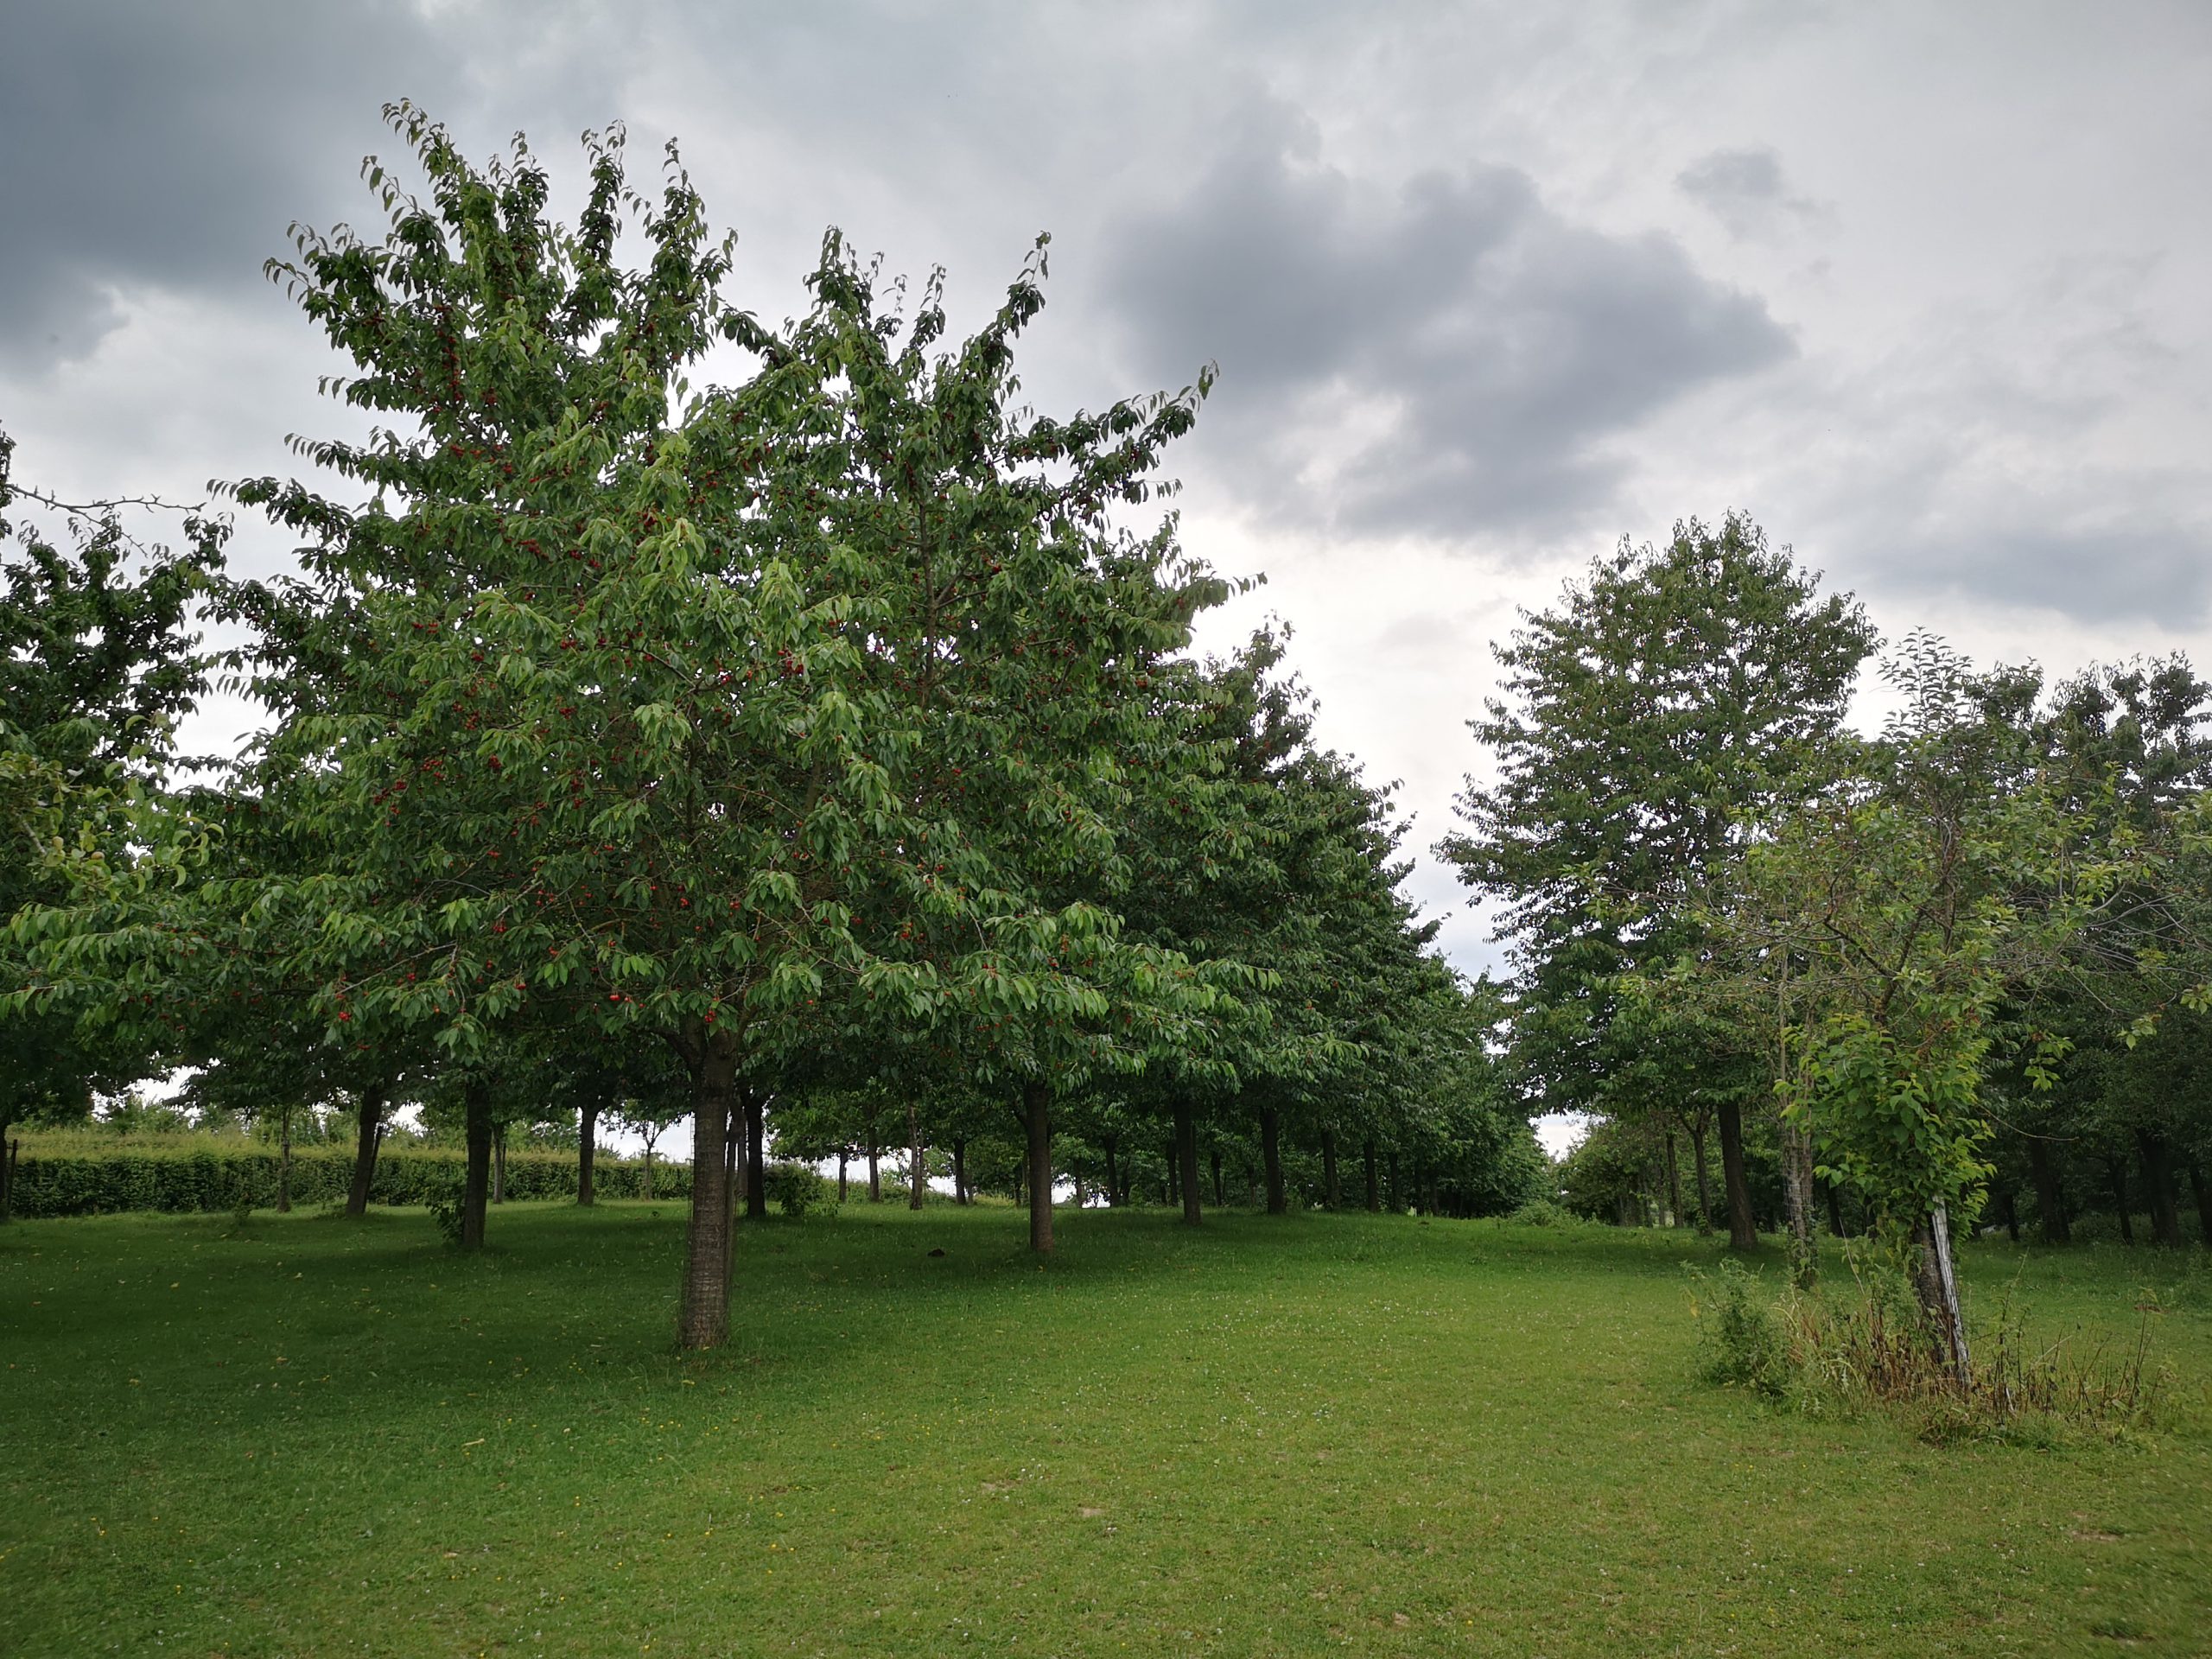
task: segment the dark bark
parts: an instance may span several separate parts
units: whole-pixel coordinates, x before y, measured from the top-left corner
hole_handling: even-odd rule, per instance
[[[1174,1142],[1173,1168],[1179,1186],[1183,1224],[1196,1227],[1203,1223],[1198,1150],[1198,1137],[1193,1109],[1186,1103],[1179,1103],[1173,1109]],[[1217,1192],[1218,1179],[1217,1161]]]
[[[2212,1192],[2209,1192],[2206,1173],[2202,1163],[2192,1159],[2188,1167],[2192,1194],[2197,1214],[2201,1240],[2208,1246],[2212,1246]],[[0,1219],[4,1219],[4,1203],[0,1201]]]
[[[880,1149],[872,1134],[865,1150],[868,1179],[868,1203],[880,1203],[882,1199],[879,1160]]]
[[[362,1090],[359,1109],[356,1154],[345,1213],[356,1219],[365,1217],[369,1201],[382,1136],[383,1116],[388,1100],[383,1090],[372,1088]]]
[[[1116,1158],[1117,1137],[1107,1136],[1103,1141],[1106,1167],[1106,1202],[1110,1206],[1119,1206],[1122,1201],[1120,1183],[1120,1173]]]
[[[837,1157],[837,1192],[838,1201],[841,1205],[846,1201],[848,1192],[848,1149],[841,1145]]]
[[[1172,1130],[1165,1163],[1165,1201],[1169,1209],[1179,1208],[1181,1202],[1180,1169],[1180,1140]]]
[[[765,1093],[747,1089],[743,1095],[745,1128],[746,1212],[748,1219],[763,1220],[767,1217],[765,1151]]]
[[[1261,1122],[1267,1208],[1269,1214],[1281,1215],[1287,1212],[1287,1200],[1280,1145],[1281,1120],[1279,1109],[1268,1105],[1261,1110]]]
[[[1326,1207],[1333,1212],[1343,1208],[1338,1156],[1337,1137],[1333,1128],[1325,1128],[1322,1132],[1325,1198]]]
[[[1955,1382],[1962,1389],[1971,1385],[1970,1356],[1959,1301],[1950,1251],[1948,1217],[1941,1205],[1915,1228],[1916,1256],[1915,1289],[1930,1335],[1938,1353],[1952,1370]]]
[[[2070,1225],[2060,1171],[2042,1139],[2031,1137],[2025,1142],[2031,1178],[2037,1194],[2039,1232],[2042,1242],[2049,1245],[2070,1243]]]
[[[1671,1128],[1664,1133],[1664,1164],[1669,1198],[1669,1227],[1679,1227],[1681,1224],[1681,1187],[1675,1135]]]
[[[2146,1193],[2153,1241],[2163,1248],[2184,1249],[2178,1212],[2177,1198],[2169,1147],[2164,1137],[2153,1129],[2138,1128],[2134,1132]]]
[[[488,1086],[472,1078],[464,1088],[466,1160],[459,1248],[467,1252],[480,1249],[485,1243],[493,1134]]]
[[[738,1211],[745,1183],[743,1169],[744,1114],[747,1092],[740,1087],[733,1095],[730,1117],[724,1143],[722,1173],[726,1198],[723,1236],[727,1282],[734,1282]]]
[[[679,1347],[688,1351],[721,1346],[728,1336],[731,1231],[728,1161],[734,1090],[734,1053],[716,1038],[703,1039],[693,1063],[694,1146],[691,1198],[678,1332]]]
[[[1832,1236],[1841,1239],[1847,1236],[1841,1211],[1839,1191],[1833,1183],[1823,1183],[1827,1212]]]
[[[280,1157],[277,1209],[280,1213],[289,1213],[291,1209],[292,1160],[291,1131],[292,1109],[288,1103],[280,1112]]]
[[[2125,1160],[2118,1157],[2107,1158],[2107,1166],[2113,1197],[2123,1242],[2132,1245],[2135,1241]]]
[[[954,1199],[957,1205],[966,1205],[969,1202],[969,1192],[965,1173],[964,1149],[965,1137],[956,1136],[952,1142],[952,1177],[954,1184]]]
[[[595,1203],[596,1125],[601,1109],[596,1103],[588,1103],[581,1109],[579,1116],[578,1149],[579,1154],[577,1204],[581,1206],[593,1206]]]
[[[1380,1212],[1381,1198],[1378,1178],[1377,1153],[1375,1141],[1370,1137],[1363,1142],[1363,1155],[1365,1209],[1370,1212]]]
[[[1048,1254],[1053,1248],[1053,1183],[1049,1090],[1043,1084],[1033,1083],[1025,1086],[1023,1100],[1026,1118],[1027,1181],[1029,1188],[1030,1241],[1033,1250]]]
[[[926,1157],[917,1108],[910,1102],[907,1109],[908,1121],[910,1210],[918,1211],[924,1207],[926,1187]]]
[[[2008,1185],[2000,1195],[1999,1211],[2003,1222],[2006,1228],[2010,1242],[2018,1244],[2020,1241],[2020,1229],[2015,1191]]]
[[[1718,1116],[1725,1192],[1730,1225],[1730,1248],[1739,1251],[1756,1249],[1758,1238],[1745,1171],[1740,1103],[1732,1097],[1725,1097],[1719,1103]]]
[[[496,1125],[493,1131],[492,1190],[491,1203],[504,1205],[505,1156],[508,1125],[503,1122]]]

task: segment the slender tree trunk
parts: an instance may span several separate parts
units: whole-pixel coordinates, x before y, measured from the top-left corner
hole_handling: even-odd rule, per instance
[[[2037,1194],[2039,1236],[2046,1245],[2070,1243],[2070,1222],[2066,1207],[2063,1181],[2057,1166],[2041,1138],[2031,1136],[2025,1143],[2031,1178]]]
[[[1697,1120],[1688,1127],[1692,1141],[1698,1210],[1698,1230],[1701,1235],[1710,1235],[1713,1230],[1707,1143],[1707,1128],[1704,1116],[1701,1112]]]
[[[1681,1187],[1674,1130],[1670,1128],[1664,1132],[1664,1164],[1669,1204],[1668,1224],[1671,1228],[1679,1227],[1681,1222]]]
[[[925,1148],[923,1141],[917,1108],[910,1102],[907,1110],[910,1156],[910,1193],[908,1204],[910,1210],[918,1211],[924,1207],[926,1178]]]
[[[1823,1183],[1827,1212],[1832,1236],[1840,1240],[1847,1236],[1844,1225],[1838,1188],[1832,1183]]]
[[[1321,1136],[1324,1163],[1325,1201],[1329,1211],[1335,1211],[1343,1208],[1336,1134],[1332,1127],[1325,1127]]]
[[[1198,1141],[1194,1112],[1188,1102],[1179,1102],[1173,1109],[1174,1148],[1173,1172],[1179,1185],[1183,1224],[1195,1227],[1203,1224]],[[1218,1179],[1217,1162],[1217,1192]]]
[[[765,1125],[766,1091],[747,1089],[742,1096],[745,1114],[746,1209],[748,1219],[765,1220],[768,1215],[766,1186]]]
[[[1031,1243],[1033,1250],[1046,1254],[1053,1249],[1053,1179],[1049,1089],[1042,1083],[1031,1083],[1024,1088]]]
[[[1287,1214],[1287,1200],[1280,1145],[1280,1110],[1273,1106],[1262,1107],[1261,1116],[1262,1136],[1268,1212],[1273,1215]]]
[[[841,1206],[846,1202],[848,1192],[848,1149],[841,1145],[837,1157],[837,1189],[838,1201]]]
[[[679,1346],[690,1351],[721,1346],[728,1336],[732,1208],[728,1172],[735,1072],[735,1050],[715,1036],[703,1039],[693,1070],[694,1142],[690,1217],[678,1330]]]
[[[594,1102],[581,1107],[579,1115],[577,1205],[582,1207],[590,1207],[595,1205],[594,1180],[595,1177],[596,1129],[600,1107]]]
[[[1972,1384],[1970,1357],[1959,1299],[1950,1244],[1946,1206],[1938,1203],[1916,1230],[1919,1263],[1915,1282],[1918,1298],[1932,1333],[1961,1389]]]
[[[356,1152],[345,1213],[354,1220],[365,1217],[380,1144],[383,1115],[387,1100],[384,1090],[373,1087],[362,1090],[359,1104]]]
[[[1181,1189],[1179,1178],[1180,1145],[1179,1138],[1172,1129],[1165,1162],[1165,1202],[1170,1209],[1179,1208],[1181,1204]]]
[[[2134,1132],[2145,1186],[2153,1242],[2169,1249],[2185,1248],[2179,1220],[2177,1199],[2169,1148],[2163,1136],[2154,1130],[2138,1127]]]
[[[2020,1228],[2015,1190],[2008,1185],[2001,1195],[2000,1212],[2011,1243],[2017,1244],[2020,1242]]]
[[[2125,1160],[2121,1157],[2110,1157],[2107,1160],[2112,1192],[2123,1242],[2132,1245],[2135,1241]]]
[[[868,1178],[868,1203],[880,1204],[882,1200],[879,1160],[880,1150],[872,1131],[866,1149],[866,1159]]]
[[[1374,1139],[1369,1138],[1363,1141],[1363,1158],[1365,1209],[1370,1212],[1379,1212],[1382,1205],[1378,1179],[1377,1152]]]
[[[1118,1207],[1122,1202],[1119,1170],[1117,1161],[1117,1137],[1109,1136],[1103,1138],[1103,1144],[1106,1166],[1106,1200],[1109,1207]]]
[[[643,1152],[643,1182],[645,1196],[650,1200],[656,1196],[654,1179],[653,1155],[656,1137],[645,1139]]]
[[[1211,1183],[1215,1204],[1218,1208],[1225,1206],[1225,1192],[1222,1159],[1219,1147],[1210,1148],[1210,1156]]]
[[[2201,1161],[2192,1159],[2188,1166],[2192,1194],[2197,1212],[2201,1240],[2209,1247],[2212,1247],[2212,1192],[2208,1192],[2206,1172]],[[5,1219],[4,1200],[0,1200],[0,1219]]]
[[[734,1283],[735,1248],[738,1232],[737,1224],[745,1184],[744,1162],[744,1113],[749,1092],[740,1085],[734,1090],[722,1161],[722,1173],[725,1205],[723,1232],[725,1262],[725,1283]]]
[[[1014,1179],[1014,1199],[1017,1207],[1026,1207],[1026,1197],[1027,1184],[1026,1179],[1027,1150],[1016,1163]],[[1025,1116],[1021,1121],[1021,1128],[1026,1141],[1027,1130],[1027,1121]]]
[[[492,1204],[503,1205],[505,1202],[505,1158],[508,1125],[503,1122],[496,1125],[493,1131]]]
[[[1792,1281],[1800,1289],[1809,1289],[1815,1282],[1817,1268],[1817,1253],[1814,1233],[1813,1154],[1809,1135],[1802,1128],[1785,1121],[1781,1134],[1789,1243],[1789,1262]]]
[[[459,1247],[467,1252],[480,1249],[485,1243],[493,1133],[488,1085],[473,1077],[464,1086],[466,1161]]]
[[[292,1160],[291,1132],[292,1109],[289,1102],[280,1110],[280,1160],[277,1209],[280,1213],[288,1213],[291,1209]]]
[[[969,1202],[969,1192],[965,1173],[964,1152],[965,1137],[957,1135],[952,1141],[952,1175],[954,1185],[954,1199],[957,1205],[965,1206]]]
[[[1717,1105],[1724,1184],[1731,1232],[1730,1249],[1747,1251],[1756,1248],[1758,1240],[1745,1171],[1740,1103],[1732,1096],[1725,1096]]]

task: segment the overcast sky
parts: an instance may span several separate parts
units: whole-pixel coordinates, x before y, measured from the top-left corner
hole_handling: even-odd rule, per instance
[[[2183,647],[2212,662],[2212,6],[2195,3],[1500,3],[735,4],[0,0],[0,423],[18,439],[20,474],[60,492],[202,493],[206,480],[296,469],[284,438],[347,424],[314,385],[332,367],[316,335],[260,275],[292,222],[373,221],[359,158],[398,154],[378,108],[409,96],[486,156],[519,130],[573,191],[581,129],[623,121],[643,180],[672,137],[719,222],[740,235],[739,299],[769,317],[791,315],[826,225],[906,271],[946,265],[957,316],[993,305],[1038,231],[1052,232],[1051,300],[1024,370],[1038,407],[1057,412],[1222,370],[1218,389],[1180,457],[1187,544],[1225,569],[1269,578],[1210,635],[1225,645],[1271,613],[1287,621],[1328,741],[1404,785],[1427,903],[1456,905],[1451,877],[1427,856],[1478,753],[1465,729],[1494,678],[1488,643],[1620,536],[1663,539],[1675,518],[1741,508],[1866,603],[1887,635],[1931,626],[1971,653],[2070,671],[2090,660]],[[1470,969],[1496,960],[1479,920],[1454,911],[1444,940]],[[265,569],[282,547],[242,528],[238,563]]]

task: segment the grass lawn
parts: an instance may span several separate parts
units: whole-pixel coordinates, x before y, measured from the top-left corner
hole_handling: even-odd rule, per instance
[[[422,1212],[261,1219],[238,1238],[226,1216],[22,1223],[0,1233],[0,1654],[1013,1654],[1990,1655],[2212,1653],[2212,1276],[2146,1251],[1970,1249],[1965,1271],[1986,1302],[2010,1279],[2041,1329],[2133,1332],[2139,1283],[2165,1291],[2154,1341],[2181,1376],[2169,1426],[2130,1441],[2050,1450],[1922,1445],[1892,1420],[1796,1417],[1695,1381],[1683,1264],[1715,1253],[1687,1236],[1381,1217],[1221,1216],[1190,1237],[1161,1212],[1061,1214],[1059,1255],[1040,1268],[1012,1211],[869,1211],[747,1230],[730,1349],[688,1361],[670,1347],[683,1212],[671,1203],[495,1211],[493,1250],[472,1262],[447,1254]]]

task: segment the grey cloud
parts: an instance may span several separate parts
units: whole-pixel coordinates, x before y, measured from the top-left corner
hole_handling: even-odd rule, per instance
[[[381,104],[405,94],[439,115],[472,108],[483,76],[460,68],[466,62],[510,67],[569,37],[557,11],[538,15],[523,47],[494,54],[484,49],[499,18],[465,9],[429,16],[399,0],[327,5],[279,0],[79,0],[79,3],[10,5],[0,57],[0,111],[5,111],[10,150],[0,176],[0,365],[34,372],[82,355],[121,319],[114,296],[147,289],[204,294],[257,283],[261,258],[288,251],[284,231],[294,219],[322,224],[368,207],[353,174],[361,154],[395,143],[377,120]]]
[[[1227,448],[1241,494],[1283,512],[1331,514],[1344,528],[1446,536],[1565,520],[1604,506],[1626,467],[1612,443],[1688,391],[1786,359],[1792,344],[1757,299],[1709,281],[1668,238],[1611,236],[1568,222],[1544,203],[1526,174],[1488,165],[1422,175],[1396,190],[1326,165],[1309,126],[1268,105],[1244,138],[1200,175],[1178,202],[1135,214],[1110,235],[1109,302],[1145,372],[1178,382],[1208,359],[1224,369],[1210,442]]]
[[[1827,210],[1815,200],[1789,192],[1778,156],[1769,148],[1749,148],[1715,151],[1699,158],[1676,176],[1677,188],[1713,214],[1735,238],[1741,239],[1775,235],[1789,225],[1812,223],[1825,217]]]

